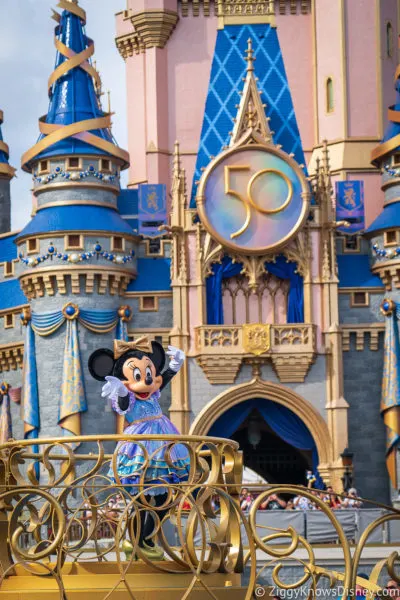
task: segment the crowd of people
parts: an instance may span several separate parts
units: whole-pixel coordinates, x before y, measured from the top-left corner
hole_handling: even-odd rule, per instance
[[[321,490],[310,488],[311,494],[323,502],[332,509],[339,509],[360,508],[362,505],[355,488],[351,488],[344,494],[339,497],[333,490],[331,486],[325,490]],[[286,501],[277,494],[271,494],[259,505],[258,510],[320,510],[320,506],[307,497],[299,495]],[[245,511],[250,510],[258,494],[250,492],[248,488],[243,488],[241,492],[240,499],[241,509]]]

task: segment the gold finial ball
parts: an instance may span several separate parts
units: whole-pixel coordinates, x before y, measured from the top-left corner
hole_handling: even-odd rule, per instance
[[[381,313],[385,316],[387,317],[391,316],[396,309],[396,305],[394,301],[391,299],[385,298],[382,302],[380,306]]]
[[[132,318],[132,312],[129,306],[125,305],[119,308],[118,312],[118,316],[120,317],[123,322],[129,322]]]
[[[3,381],[0,385],[0,395],[4,396],[7,395],[10,388],[10,386],[8,383],[4,382]]]
[[[30,307],[26,307],[22,309],[22,311],[20,317],[22,325],[27,326],[28,324],[31,320],[31,311]]]
[[[74,320],[78,318],[79,314],[79,308],[76,304],[72,303],[68,303],[63,307],[62,312],[64,317],[68,320]]]

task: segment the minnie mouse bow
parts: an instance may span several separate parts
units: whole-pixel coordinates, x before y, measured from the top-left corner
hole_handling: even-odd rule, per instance
[[[121,340],[114,340],[114,359],[117,360],[121,356],[128,351],[133,350],[140,351],[146,353],[152,353],[152,346],[150,341],[147,336],[142,336],[136,340],[128,342]]]

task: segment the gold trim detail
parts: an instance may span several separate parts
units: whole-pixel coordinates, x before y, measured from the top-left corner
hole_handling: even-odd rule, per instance
[[[170,328],[134,328],[128,330],[128,335],[130,340],[145,336],[151,341],[155,341],[159,338],[161,338],[161,342],[164,347],[167,347],[170,343]]]
[[[233,383],[243,361],[250,359],[255,355],[263,357],[263,362],[270,358],[281,382],[303,382],[316,356],[315,326],[310,324],[272,325],[254,324],[252,325],[204,325],[195,328],[195,351],[189,354],[195,356],[209,381],[214,384],[219,383]],[[257,336],[253,335],[251,340],[248,334],[257,332]]]
[[[311,13],[311,0],[251,0],[247,4],[244,0],[240,0],[235,4],[239,4],[241,16],[245,16],[245,10],[248,4],[250,4],[250,16],[254,19],[259,15],[264,18],[266,12],[268,17],[268,10],[274,14],[278,11],[281,16],[287,14],[294,15],[299,14],[303,15]],[[224,12],[226,6],[229,6],[229,10],[232,11],[231,6],[233,4],[232,0],[216,0],[214,4],[214,11],[211,10],[212,4],[211,0],[180,0],[181,7],[180,11],[181,17],[187,17],[191,14],[194,17],[202,16],[207,17],[214,15],[218,16],[220,12]],[[251,22],[265,22],[260,20]],[[191,11],[188,10],[191,6]],[[274,5],[277,5],[276,9]]]
[[[160,297],[147,294],[144,294],[139,296],[139,311],[142,312],[158,312],[159,310],[159,298]],[[145,307],[144,303],[145,299],[150,299],[148,298],[153,299],[154,303],[152,307],[150,308]]]
[[[24,171],[31,172],[30,163],[41,153],[53,145],[67,138],[72,137],[83,141],[121,160],[123,164],[122,169],[129,167],[129,154],[112,143],[88,132],[92,130],[103,129],[111,129],[111,113],[105,113],[103,117],[84,120],[67,125],[54,124],[46,123],[46,116],[39,118],[39,130],[45,136],[22,156],[21,165]]]
[[[56,189],[65,189],[70,188],[82,190],[82,187],[102,190],[109,192],[114,192],[119,189],[118,184],[111,182],[106,184],[93,182],[89,182],[85,181],[83,187],[82,185],[82,181],[76,181],[68,180],[67,182],[53,183],[38,186],[33,189],[33,192],[35,196],[50,189],[53,191]]]
[[[68,234],[64,236],[64,250],[84,250],[84,238],[83,234],[76,233],[74,234]],[[70,245],[70,238],[72,237],[78,237],[79,239],[79,243],[77,246],[73,245]]]
[[[342,324],[340,327],[342,334],[342,347],[344,352],[350,351],[351,347],[351,336],[355,335],[355,349],[358,351],[364,351],[368,341],[368,346],[371,351],[377,351],[379,348],[379,336],[384,333],[385,329],[384,323],[373,323],[371,324]]]
[[[243,349],[245,353],[250,353],[258,356],[269,351],[271,344],[271,335],[270,337],[271,327],[269,324],[246,324],[242,325],[243,345]]]
[[[0,163],[0,177],[6,176],[7,178],[11,179],[15,176],[16,170],[15,168],[11,166],[7,163]]]
[[[150,48],[155,47],[160,48],[164,48],[177,24],[179,18],[176,12],[168,9],[158,10],[153,10],[149,9],[136,13],[131,16],[131,21],[134,28],[137,33],[138,38],[145,48]]]
[[[36,207],[35,214],[41,210],[52,207],[63,206],[73,206],[78,205],[76,206],[85,205],[83,206],[91,205],[98,206],[115,210],[119,210],[115,204],[96,201],[74,200],[68,200],[66,201],[61,201],[51,202],[46,204],[40,205]]]
[[[373,165],[379,166],[383,160],[389,153],[393,152],[396,148],[400,146],[400,134],[398,134],[385,142],[380,143],[377,147],[372,150],[371,155],[371,161]],[[394,123],[400,123],[400,112],[394,109],[394,106],[390,106],[388,109],[388,120]],[[400,75],[400,65],[398,65],[394,77],[395,84]],[[400,49],[400,38],[398,44]]]
[[[172,298],[174,292],[170,291],[153,291],[150,290],[145,292],[146,296],[147,295],[155,296],[159,298]],[[134,299],[135,298],[137,299],[141,297],[144,293],[144,292],[136,291],[132,291],[125,294],[125,298],[130,298]]]
[[[238,106],[238,112],[235,120],[236,124],[231,136],[230,145],[213,160],[209,164],[201,176],[196,195],[196,203],[200,219],[204,227],[213,238],[224,248],[228,248],[239,255],[264,255],[280,249],[293,239],[304,224],[308,214],[311,194],[308,182],[300,165],[289,155],[273,144],[272,138],[264,108],[260,98],[254,73],[254,56],[251,39],[249,39],[246,54],[247,70],[241,102]],[[242,234],[249,225],[253,210],[263,214],[269,214],[282,211],[290,202],[292,198],[292,183],[285,174],[273,169],[263,169],[254,174],[248,181],[246,197],[230,188],[230,171],[250,170],[250,165],[245,164],[237,165],[224,165],[224,184],[225,194],[232,196],[243,202],[246,213],[245,221],[241,228],[230,234],[230,239],[226,239],[219,234],[209,220],[206,209],[206,191],[208,180],[214,171],[230,157],[235,154],[254,150],[276,156],[289,165],[296,175],[301,187],[302,206],[297,221],[283,238],[272,245],[258,248],[250,248],[236,245],[231,240]],[[282,177],[288,187],[287,196],[283,204],[276,209],[262,209],[257,205],[252,196],[252,186],[257,178],[266,173],[273,173]]]
[[[147,237],[140,242],[144,245],[145,250],[144,251],[144,257],[148,258],[161,257],[165,257],[166,255],[166,250],[169,245],[170,248],[171,244],[171,240],[169,239],[162,238],[160,241],[160,250],[158,253],[150,252],[150,241]],[[155,238],[158,239],[160,238]]]
[[[124,296],[128,285],[132,278],[136,276],[136,272],[131,272],[117,268],[113,269],[109,267],[93,266],[87,265],[84,267],[69,267],[68,269],[62,270],[56,267],[48,267],[44,268],[39,271],[32,271],[21,275],[19,279],[21,287],[28,300],[39,297],[49,296],[53,296],[57,293],[61,295],[66,295],[70,293],[78,295],[84,293],[88,294],[97,293],[102,295],[106,294]]]
[[[24,346],[23,342],[12,342],[14,343],[0,345],[0,372],[9,371],[14,370],[21,369],[23,364]]]
[[[350,295],[350,307],[353,308],[367,307],[371,304],[370,303],[369,293],[363,290],[358,290],[360,291],[352,291]],[[356,294],[364,294],[364,301],[365,302],[361,303],[356,302]]]
[[[105,129],[111,130],[111,113],[105,113],[102,117],[87,119],[67,125],[51,124],[46,122],[46,116],[39,118],[39,129],[41,134],[45,136],[22,156],[21,162],[23,170],[31,172],[31,163],[37,156],[55,144],[70,137],[80,140],[121,160],[125,169],[129,166],[129,154],[114,144],[89,132],[94,130]],[[53,72],[48,81],[49,94],[55,83],[69,71],[78,67],[84,70],[93,78],[97,93],[101,92],[101,79],[96,69],[88,62],[94,51],[94,42],[88,38],[88,48],[77,54],[55,37],[55,46],[57,50],[66,60],[59,65]],[[69,0],[60,0],[58,7],[77,15],[84,23],[86,19],[85,11]],[[59,24],[61,16],[53,10],[53,17]]]
[[[307,426],[317,446],[320,463],[320,467],[332,464],[332,445],[330,433],[327,425],[321,414],[317,412],[313,405],[291,389],[276,383],[268,382],[257,377],[249,381],[233,387],[219,394],[201,410],[195,419],[190,429],[190,435],[196,435],[205,436],[217,419],[233,406],[250,399],[257,398],[266,399],[283,405],[297,415]]]

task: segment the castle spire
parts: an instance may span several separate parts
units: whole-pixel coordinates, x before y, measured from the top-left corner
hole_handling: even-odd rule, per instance
[[[3,122],[3,112],[4,111],[0,110],[0,178],[7,179],[11,180],[15,174],[15,169],[9,165],[9,148],[7,144],[3,140],[1,126]]]
[[[94,52],[94,42],[85,34],[86,13],[78,4],[78,0],[60,0],[57,6],[63,10],[61,14],[53,10],[53,17],[57,23],[55,30],[55,46],[57,51],[55,68],[48,81],[48,90],[50,101],[47,115],[39,119],[40,134],[38,142],[22,156],[22,168],[28,172],[32,171],[32,165],[37,161],[56,156],[86,155],[114,157],[120,160],[122,169],[129,165],[129,155],[118,146],[111,133],[111,115],[103,111],[100,104],[101,88],[101,79],[90,60]]]
[[[268,142],[272,142],[272,135],[268,124],[268,120],[265,113],[265,105],[262,103],[257,85],[257,80],[254,74],[254,64],[255,60],[252,41],[249,37],[247,44],[246,54],[245,59],[247,63],[245,82],[240,104],[238,106],[238,111],[230,142],[230,146],[234,145],[241,138],[245,135],[251,136],[255,141]]]

